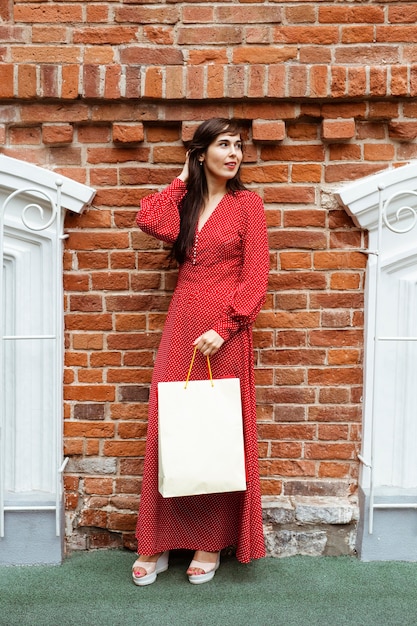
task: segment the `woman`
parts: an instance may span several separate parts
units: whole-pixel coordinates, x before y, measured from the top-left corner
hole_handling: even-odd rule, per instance
[[[211,580],[218,567],[221,549],[231,545],[237,545],[236,557],[243,563],[265,556],[257,449],[255,392],[251,327],[265,299],[269,266],[267,235],[263,204],[258,195],[245,189],[238,176],[242,160],[242,140],[237,124],[226,119],[214,118],[202,123],[196,131],[188,150],[186,162],[180,175],[163,191],[143,198],[137,218],[138,225],[144,232],[173,245],[173,253],[179,265],[178,281],[169,309],[155,365],[150,394],[148,431],[142,492],[137,526],[138,558],[133,565],[133,581],[139,586],[153,583],[157,575],[168,568],[168,550],[177,548],[195,550],[194,557],[187,571],[190,582],[197,584]],[[247,476],[247,491],[163,499],[158,492],[157,385],[159,381],[185,380],[195,346],[198,350],[192,372],[192,379],[207,379],[206,357],[210,356],[213,377],[239,377],[241,384]]]

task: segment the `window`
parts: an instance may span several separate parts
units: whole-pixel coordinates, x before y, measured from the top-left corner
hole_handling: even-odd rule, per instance
[[[62,554],[61,521],[62,498],[61,479],[63,465],[62,450],[62,364],[63,360],[62,227],[65,207],[80,213],[93,196],[92,189],[32,165],[0,156],[0,297],[0,430],[1,457],[0,466],[0,564],[60,562]],[[30,524],[30,541],[27,539]]]

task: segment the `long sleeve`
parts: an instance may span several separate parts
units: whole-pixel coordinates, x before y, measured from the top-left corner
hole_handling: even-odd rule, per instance
[[[139,212],[136,217],[137,224],[142,231],[158,239],[169,243],[173,243],[179,234],[180,222],[178,205],[186,192],[186,185],[181,179],[175,178],[173,182],[161,192],[152,194],[142,199]]]
[[[269,268],[269,253],[265,215],[262,201],[258,195],[252,193],[244,200],[245,210],[243,241],[243,264],[239,282],[232,296],[231,301],[225,315],[221,318],[213,328],[217,332],[226,340],[242,328],[253,324],[265,300],[267,288]]]

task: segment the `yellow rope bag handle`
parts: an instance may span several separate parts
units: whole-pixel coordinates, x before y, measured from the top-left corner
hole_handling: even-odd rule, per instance
[[[187,388],[192,369],[196,355],[197,347],[195,347],[194,350],[189,369],[187,375],[184,388],[185,389]],[[211,366],[209,356],[207,356],[207,365],[209,376],[211,382],[211,386],[214,387],[214,382],[213,382]]]

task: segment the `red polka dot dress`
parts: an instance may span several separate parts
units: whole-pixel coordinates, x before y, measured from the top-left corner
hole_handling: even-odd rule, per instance
[[[155,364],[150,394],[148,430],[142,490],[137,527],[138,554],[150,555],[171,549],[217,551],[235,544],[237,560],[245,563],[265,555],[262,519],[258,458],[252,336],[252,325],[265,299],[269,266],[267,234],[263,204],[258,194],[245,190],[225,194],[201,230],[196,232],[193,249],[179,269],[177,285],[171,301]],[[210,358],[214,378],[239,377],[241,386],[247,477],[247,491],[163,499],[158,491],[158,423],[157,382],[184,380],[192,357],[194,339],[211,329],[219,333],[226,340],[219,351]],[[186,185],[177,177],[166,190],[143,199],[137,218],[138,226],[145,232],[161,240],[174,243],[179,231],[179,204],[186,191]],[[191,379],[207,379],[206,357],[197,351]]]

